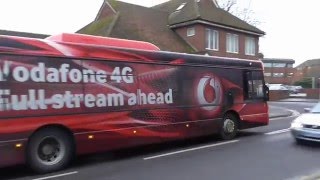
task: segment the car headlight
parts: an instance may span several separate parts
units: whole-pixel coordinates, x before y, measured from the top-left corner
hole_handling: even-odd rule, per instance
[[[302,122],[301,124],[300,122],[295,120],[295,122],[294,120],[291,124],[291,128],[295,128],[295,129],[299,128],[303,128]]]

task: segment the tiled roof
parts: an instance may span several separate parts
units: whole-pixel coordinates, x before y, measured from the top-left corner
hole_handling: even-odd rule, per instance
[[[320,59],[310,59],[312,60],[308,60],[304,62],[297,66],[297,68],[301,67],[316,66],[320,66]]]
[[[264,32],[250,25],[227,12],[217,7],[213,0],[172,0],[162,4],[149,8],[114,0],[105,0],[97,15],[96,19],[90,24],[78,31],[78,33],[105,36],[142,41],[146,41],[154,44],[164,51],[170,51],[190,53],[201,53],[181,37],[175,31],[175,27],[186,22],[191,23],[194,21],[202,21],[193,23],[206,23],[223,28],[241,31],[247,33],[253,33],[259,36],[264,34]],[[178,6],[182,9],[177,10]]]
[[[118,13],[118,17],[114,16],[101,17],[97,17],[95,21],[91,23],[79,31],[78,33],[99,35],[104,36],[127,39],[145,41],[152,43],[159,47],[162,50],[166,51],[185,52],[191,53],[195,50],[190,46],[169,27],[167,26],[168,22],[167,20],[168,16],[167,12],[162,11],[136,5],[126,3],[119,1],[108,1]]]
[[[76,33],[79,33],[92,35],[103,36],[110,36],[110,34],[119,16],[119,12],[118,14],[105,17],[97,19],[81,29]]]
[[[295,63],[295,60],[291,59],[279,58],[264,58],[263,57],[262,62],[269,63],[273,63],[271,62],[278,63],[278,62],[281,63],[281,62],[288,63]]]
[[[175,25],[183,23],[197,20],[224,26],[241,30],[253,32],[262,35],[266,34],[259,29],[238,18],[235,16],[216,6],[213,0],[172,0],[153,7],[155,9],[161,10],[170,13],[168,21],[171,26],[175,26]],[[179,10],[177,10],[178,7],[183,7]]]

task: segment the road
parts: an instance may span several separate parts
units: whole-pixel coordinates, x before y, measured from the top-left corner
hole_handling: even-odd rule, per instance
[[[276,180],[299,179],[303,176],[307,176],[316,172],[320,172],[320,162],[317,157],[320,157],[320,145],[313,144],[305,145],[297,145],[288,130],[290,123],[295,117],[278,118],[272,119],[269,126],[242,131],[237,139],[230,141],[221,141],[214,136],[184,141],[173,142],[160,145],[155,145],[91,156],[81,157],[67,170],[55,173],[44,175],[37,175],[33,174],[23,166],[3,169],[0,169],[0,179],[27,179],[35,179],[39,180],[48,179],[107,180],[196,180],[210,180],[214,179],[233,180]],[[314,103],[306,102],[302,103],[288,102],[269,102],[270,105],[294,110],[302,112],[304,107],[311,107]]]

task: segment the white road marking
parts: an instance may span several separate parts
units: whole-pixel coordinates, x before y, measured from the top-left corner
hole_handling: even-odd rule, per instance
[[[295,110],[288,110],[292,112],[292,116],[299,116],[300,114],[301,113]]]
[[[54,178],[66,176],[76,174],[78,173],[78,171],[74,171],[74,172],[65,173],[63,174],[59,174],[51,176],[44,177],[40,178],[32,179],[35,180],[40,180],[53,179]]]
[[[143,160],[148,160],[162,157],[167,156],[174,155],[176,154],[188,152],[202,149],[214,147],[223,145],[228,144],[235,143],[239,141],[240,140],[233,140],[231,141],[223,142],[209,145],[193,148],[183,150],[167,153],[154,156],[150,156],[150,157],[143,158]]]
[[[270,132],[264,134],[268,135],[272,135],[284,133],[290,131],[290,128],[286,128],[288,129],[284,129]]]

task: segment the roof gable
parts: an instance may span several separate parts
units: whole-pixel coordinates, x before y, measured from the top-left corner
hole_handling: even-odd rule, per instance
[[[100,8],[95,20],[103,19],[104,18],[109,16],[116,15],[116,11],[115,10],[110,3],[106,0],[104,0],[103,4],[102,4],[101,8]]]
[[[118,13],[114,15],[110,15],[102,18],[101,17],[97,18],[97,19],[81,29],[77,31],[77,33],[94,35],[105,36],[109,36],[112,31],[113,28],[119,17],[119,13]]]

